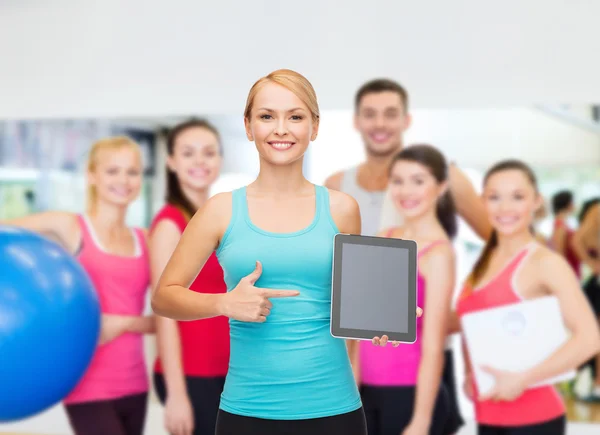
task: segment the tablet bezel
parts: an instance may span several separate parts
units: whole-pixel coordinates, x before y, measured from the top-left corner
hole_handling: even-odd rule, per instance
[[[334,239],[332,270],[331,322],[330,330],[333,337],[346,339],[365,340],[372,340],[373,337],[387,335],[390,340],[413,344],[416,340],[417,276],[417,245],[415,241],[403,239],[345,234],[335,234]],[[387,247],[408,250],[409,267],[408,328],[407,333],[392,331],[379,331],[344,328],[340,327],[341,309],[341,276],[342,254],[344,244]]]

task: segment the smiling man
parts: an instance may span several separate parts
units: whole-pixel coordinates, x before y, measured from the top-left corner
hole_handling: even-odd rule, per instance
[[[408,109],[408,93],[400,84],[388,79],[375,79],[364,84],[358,91],[355,97],[355,105],[354,126],[361,135],[365,146],[366,160],[357,166],[331,175],[324,183],[328,188],[342,191],[354,197],[360,208],[363,235],[375,235],[382,227],[382,218],[390,204],[386,197],[389,165],[394,155],[403,149],[403,134],[410,127],[411,119]],[[473,229],[485,241],[491,231],[484,212],[482,203],[472,184],[463,172],[454,165],[450,165],[450,190],[459,214]]]

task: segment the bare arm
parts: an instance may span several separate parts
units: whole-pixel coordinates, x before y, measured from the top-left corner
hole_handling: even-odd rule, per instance
[[[348,195],[335,191],[330,191],[330,200],[332,216],[336,225],[341,233],[354,234],[361,234],[361,220],[359,207],[356,201]],[[360,384],[360,373],[359,340],[347,340],[346,345],[356,382]]]
[[[540,274],[543,284],[551,293],[558,298],[565,323],[571,334],[570,339],[552,355],[541,363],[524,373],[524,385],[532,385],[577,367],[600,351],[600,330],[596,319],[580,287],[576,276],[566,261],[557,255],[548,253],[539,261]]]
[[[223,314],[222,299],[224,295],[220,294],[206,294],[189,291],[189,287],[212,253],[217,247],[221,237],[231,217],[231,193],[215,195],[192,217],[168,261],[152,293],[152,308],[155,314],[177,320],[194,320],[214,317]]]
[[[447,330],[448,335],[449,335],[461,332],[461,328],[460,319],[458,315],[455,311],[452,311],[449,316],[448,325],[448,332]]]
[[[156,325],[154,315],[145,315],[141,316],[135,316],[127,332],[142,334],[154,334],[156,331]],[[143,235],[145,240],[147,244],[149,244],[148,233],[146,229],[142,229]]]
[[[415,424],[421,427],[429,427],[441,381],[444,361],[444,347],[447,330],[455,279],[455,261],[451,246],[442,245],[435,248],[420,261],[420,269],[427,281],[427,291],[425,297],[425,303],[427,311],[423,321],[422,354],[419,370],[414,409],[411,424]]]
[[[461,338],[461,343],[464,365],[464,379],[463,388],[464,392],[468,399],[474,400],[473,381],[473,376],[472,367],[470,361],[466,344],[464,338]]]
[[[450,192],[453,198],[458,213],[483,240],[488,240],[491,233],[491,227],[487,219],[487,215],[482,201],[471,182],[463,172],[455,165],[451,165],[449,171],[449,176]]]
[[[554,250],[562,256],[566,256],[566,229],[561,226],[556,228],[552,235],[552,245]]]
[[[592,209],[588,211],[583,221],[578,229],[575,233],[572,242],[572,246],[580,260],[586,264],[596,273],[600,273],[600,258],[593,258],[589,252],[589,248],[595,248],[600,254],[600,204],[596,204]],[[592,241],[591,244],[585,242],[587,241]]]
[[[142,334],[152,334],[156,332],[156,328],[154,316],[150,315],[145,316],[140,316],[134,317],[130,327],[129,327],[127,332]]]
[[[163,366],[165,379],[167,386],[167,395],[174,394],[187,394],[181,358],[181,342],[176,321],[162,316],[156,316],[157,342],[158,353]],[[176,225],[171,220],[163,220],[157,224],[151,235],[150,246],[152,288],[156,288],[161,275],[180,239],[181,235]]]
[[[80,242],[81,234],[76,215],[69,212],[51,211],[29,215],[21,218],[1,221],[2,224],[16,226],[38,233],[55,241],[65,248],[68,252],[73,253],[77,248]]]
[[[102,314],[101,319],[101,327],[99,344],[105,344],[117,338],[123,334],[128,332],[133,333],[145,334],[154,332],[154,321],[153,316],[135,316],[106,314]]]

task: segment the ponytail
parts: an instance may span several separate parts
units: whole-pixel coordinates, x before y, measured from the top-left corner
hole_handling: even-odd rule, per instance
[[[449,238],[452,239],[457,235],[458,227],[456,216],[456,210],[453,198],[448,190],[437,200],[436,212],[437,218],[444,229]]]
[[[480,256],[475,264],[472,272],[470,278],[470,284],[473,289],[485,273],[489,265],[489,264],[493,250],[497,247],[498,241],[497,232],[493,230],[490,237],[487,242]]]

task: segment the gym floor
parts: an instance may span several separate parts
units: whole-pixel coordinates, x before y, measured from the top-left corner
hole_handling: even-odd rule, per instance
[[[570,422],[591,423],[600,425],[600,403],[586,402],[576,401],[572,399],[566,399],[565,401],[567,408],[567,415]],[[600,432],[600,426],[597,430]]]

